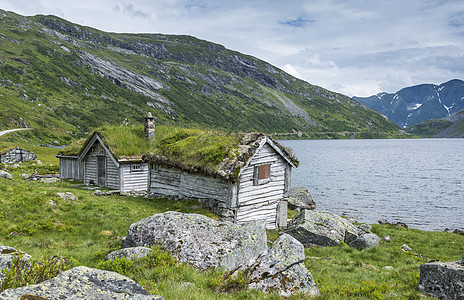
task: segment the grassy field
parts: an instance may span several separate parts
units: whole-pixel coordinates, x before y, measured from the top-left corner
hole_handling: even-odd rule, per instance
[[[94,196],[93,192],[78,182],[64,181],[48,184],[23,179],[18,175],[31,172],[36,168],[41,172],[57,170],[56,149],[35,147],[36,153],[43,164],[23,163],[17,168],[13,169],[0,165],[15,176],[12,180],[0,178],[0,244],[14,247],[44,261],[58,255],[66,260],[65,269],[80,265],[114,270],[134,279],[152,293],[161,295],[167,299],[279,299],[279,295],[241,289],[231,291],[233,287],[244,287],[247,278],[236,278],[235,282],[225,281],[221,270],[213,270],[203,273],[186,264],[177,264],[167,252],[157,249],[150,259],[133,262],[122,260],[112,263],[104,262],[104,256],[111,251],[118,249],[121,244],[120,238],[126,235],[129,225],[141,219],[157,213],[168,211],[193,212],[216,218],[198,202],[176,201],[161,198],[147,199],[140,197],[108,196]],[[362,251],[343,245],[336,247],[316,247],[306,249],[306,265],[313,275],[321,292],[319,299],[412,299],[426,298],[418,292],[419,266],[427,260],[456,261],[464,255],[464,236],[443,232],[428,232],[385,225],[373,225],[373,232],[382,237],[389,235],[392,242],[382,241],[379,247]],[[76,202],[65,201],[56,196],[56,192],[70,192],[77,196]],[[402,244],[408,244],[413,250],[408,253],[400,249]],[[271,241],[278,236],[277,232],[268,231],[268,237]],[[295,295],[289,299],[304,299],[304,295]]]

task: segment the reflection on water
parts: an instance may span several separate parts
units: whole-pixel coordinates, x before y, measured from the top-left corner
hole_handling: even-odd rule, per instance
[[[309,188],[318,206],[318,210],[326,209],[338,214],[357,218],[360,222],[375,223],[380,219],[386,219],[391,222],[402,221],[411,227],[427,230],[438,230],[464,228],[464,139],[422,139],[418,140],[314,140],[280,141],[280,143],[291,148],[300,161],[300,166],[292,172],[292,186],[305,186]]]

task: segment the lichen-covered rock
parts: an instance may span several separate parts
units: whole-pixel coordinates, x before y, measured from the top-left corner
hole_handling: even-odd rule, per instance
[[[0,171],[0,178],[12,179],[12,175],[9,173],[5,171],[1,170]]]
[[[288,204],[288,208],[292,209],[293,210],[301,211],[305,209],[312,210],[316,209],[316,204],[309,191],[306,187],[296,187],[292,189],[291,189],[288,196],[288,197],[284,199],[287,200]]]
[[[227,270],[232,270],[252,259],[267,249],[267,243],[265,221],[254,221],[239,225],[234,223],[217,221],[199,214],[185,214],[177,212],[166,212],[148,217],[131,225],[127,236],[123,242],[123,248],[137,246],[147,246],[157,244],[162,245],[166,250],[171,251],[178,260],[189,263],[203,270],[213,267],[223,267]]]
[[[304,210],[290,222],[288,228],[290,228],[284,232],[289,234],[298,240],[305,246],[317,245],[324,246],[334,246],[338,245],[343,241],[349,243],[353,241],[359,236],[361,231],[354,225],[348,221],[327,211],[317,212],[319,211]]]
[[[420,273],[419,290],[423,293],[441,299],[464,299],[464,258],[460,261],[446,263],[442,262],[427,263],[420,266]]]
[[[114,272],[90,268],[82,266],[67,271],[53,278],[41,283],[3,291],[0,295],[0,299],[9,299],[20,300],[23,295],[29,295],[44,298],[49,300],[70,299],[129,299],[146,300],[163,299],[162,297],[149,294],[141,286],[131,279]]]
[[[235,274],[243,270],[243,275],[250,279],[249,288],[258,289],[265,292],[272,292],[277,291],[283,296],[289,296],[296,292],[302,292],[309,296],[317,296],[319,292],[315,282],[311,274],[304,265],[305,257],[303,245],[294,238],[287,234],[283,234],[275,241],[268,251],[237,270]]]
[[[130,260],[136,258],[141,258],[150,255],[153,251],[153,250],[147,247],[131,247],[129,248],[125,248],[111,252],[104,258],[107,260],[112,260],[118,258],[126,258]]]
[[[379,245],[380,239],[376,234],[372,233],[367,233],[361,235],[348,245],[350,246],[359,249],[357,250],[361,250],[373,247]]]
[[[73,194],[69,192],[60,192],[56,193],[56,195],[63,200],[68,201],[76,201],[77,199],[77,197]]]
[[[28,254],[18,250],[12,247],[1,245],[0,244],[0,283],[4,280],[4,275],[1,271],[3,269],[9,269],[12,267],[13,261],[16,257],[20,257],[20,262],[22,267],[25,267],[29,266],[29,261],[32,257]]]

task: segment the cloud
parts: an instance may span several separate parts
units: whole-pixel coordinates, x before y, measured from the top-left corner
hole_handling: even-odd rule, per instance
[[[134,8],[133,4],[131,3],[127,3],[123,4],[117,4],[113,7],[113,11],[116,13],[120,13],[121,12],[132,17],[139,18],[145,18],[149,19],[150,18],[150,14]]]
[[[310,20],[299,17],[299,18],[291,20],[279,22],[280,24],[289,26],[294,27],[304,27],[308,24],[316,22],[314,20]]]
[[[302,75],[295,69],[295,67],[290,64],[286,64],[282,67],[282,71],[283,70],[289,74],[295,77],[300,79],[304,79]]]

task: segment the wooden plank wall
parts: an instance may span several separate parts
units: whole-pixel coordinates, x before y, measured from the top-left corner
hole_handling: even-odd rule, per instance
[[[79,162],[76,158],[61,158],[59,159],[60,167],[60,178],[63,179],[73,179],[81,181],[83,181],[84,167],[84,166],[83,162]]]
[[[141,170],[133,171],[131,173],[131,164],[120,164],[121,172],[121,185],[120,190],[123,192],[127,192],[132,190],[139,191],[146,191],[148,183],[148,163],[141,164]]]
[[[213,199],[219,202],[218,207],[225,207],[230,206],[232,194],[229,183],[225,180],[197,174],[191,174],[178,169],[158,166],[154,166],[151,168],[150,179],[150,192],[151,192],[161,195],[184,198],[191,198],[203,200],[208,199]]]
[[[97,184],[97,162],[96,153],[97,153],[96,149],[97,144],[95,144],[89,151],[87,155],[84,159],[85,163],[85,178],[84,183],[87,184]]]
[[[106,184],[108,188],[115,189],[120,189],[120,174],[118,166],[115,164],[113,160],[108,153],[107,154],[105,150],[106,164]]]
[[[267,229],[276,229],[277,207],[279,202],[284,196],[286,167],[288,169],[288,163],[269,145],[265,144],[243,171],[239,179],[237,221],[238,223],[265,218]],[[254,185],[253,181],[254,173],[254,167],[259,165],[271,163],[270,172],[270,181],[264,184],[258,185]]]

